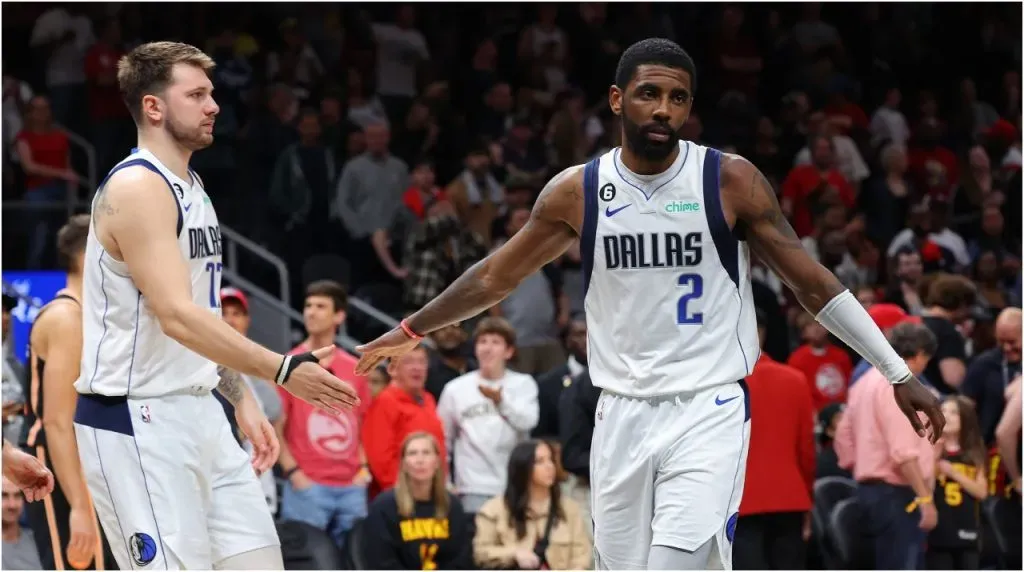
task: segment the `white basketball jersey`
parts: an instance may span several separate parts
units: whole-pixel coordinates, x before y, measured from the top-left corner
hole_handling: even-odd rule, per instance
[[[216,364],[188,349],[164,334],[146,299],[136,286],[125,263],[114,259],[102,246],[96,236],[94,225],[90,225],[85,254],[83,286],[83,346],[81,375],[75,386],[79,393],[113,396],[155,397],[184,391],[200,391],[214,388],[219,382]],[[190,170],[191,181],[182,180],[146,149],[137,149],[112,169],[99,188],[117,171],[128,167],[149,169],[161,175],[167,183],[167,189],[152,192],[171,192],[178,207],[178,242],[181,255],[189,267],[193,302],[220,317],[219,296],[222,264],[220,228],[213,206],[198,177]]]
[[[625,396],[647,397],[699,390],[740,380],[749,375],[760,353],[749,274],[749,252],[745,243],[737,239],[724,218],[719,189],[720,151],[682,141],[677,159],[667,171],[653,176],[639,176],[625,169],[618,147],[585,165],[584,171],[585,215],[581,241],[588,334],[588,366],[594,385]]]

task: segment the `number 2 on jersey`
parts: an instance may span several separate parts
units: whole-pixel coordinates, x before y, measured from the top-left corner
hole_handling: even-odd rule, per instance
[[[206,264],[205,269],[210,275],[210,291],[209,295],[210,305],[211,308],[220,307],[219,297],[219,292],[217,286],[217,274],[222,272],[223,265],[219,262],[216,263],[211,261]]]
[[[677,324],[682,325],[699,325],[703,323],[703,313],[699,312],[689,313],[687,306],[690,301],[701,298],[703,293],[703,283],[702,276],[698,274],[684,274],[679,276],[677,285],[689,290],[679,298],[677,306]]]

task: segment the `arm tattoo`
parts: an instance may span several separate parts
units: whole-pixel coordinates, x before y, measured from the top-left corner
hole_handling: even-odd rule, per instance
[[[99,196],[94,206],[94,214],[103,214],[110,216],[117,214],[120,211],[110,203],[104,190],[102,189],[98,192]]]
[[[759,170],[755,169],[750,185],[750,200],[756,204],[762,202],[757,196],[759,193],[768,199],[768,205],[746,221],[748,225],[754,226],[760,223],[768,223],[775,232],[767,235],[758,235],[758,239],[771,244],[773,246],[785,249],[803,249],[802,243],[783,213],[771,185]]]
[[[218,373],[220,377],[220,382],[216,388],[226,400],[227,399],[232,405],[237,405],[244,396],[245,390],[245,382],[241,375],[237,372],[222,366],[218,366]]]

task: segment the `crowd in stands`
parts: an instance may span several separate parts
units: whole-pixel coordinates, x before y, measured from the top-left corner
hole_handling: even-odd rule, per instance
[[[748,382],[752,424],[746,484],[733,551],[737,569],[1008,568],[1021,567],[1021,8],[1019,4],[669,4],[631,3],[450,5],[408,4],[4,4],[3,198],[36,204],[92,197],[77,139],[90,142],[99,178],[131,149],[135,132],[115,84],[117,57],[145,40],[172,39],[194,43],[215,58],[216,143],[192,157],[224,223],[280,256],[290,268],[294,306],[302,310],[306,336],[295,352],[328,345],[340,330],[364,342],[382,330],[347,304],[354,296],[398,319],[417,309],[524,226],[539,189],[550,176],[618,146],[619,125],[605,103],[618,55],[638,39],[655,36],[678,41],[697,61],[696,101],[682,137],[748,157],[765,174],[804,246],[854,293],[912,370],[942,398],[947,425],[936,448],[918,438],[891,399],[884,377],[806,314],[774,273],[753,259],[752,278],[763,352]],[[431,333],[431,342],[363,378],[354,375],[355,356],[339,349],[325,365],[364,395],[359,410],[327,415],[263,380],[248,380],[277,431],[283,449],[275,473],[262,476],[290,568],[519,569],[591,567],[589,454],[598,390],[589,381],[579,246],[525,281],[487,315]],[[4,269],[53,267],[53,235],[67,213],[59,209],[4,210]],[[35,545],[19,522],[23,501],[4,483],[3,569],[32,569]],[[11,353],[8,298],[4,298],[4,433],[16,433],[24,368]],[[251,327],[247,292],[227,287],[221,293],[223,317],[244,334]],[[271,291],[273,279],[243,262],[243,275]]]

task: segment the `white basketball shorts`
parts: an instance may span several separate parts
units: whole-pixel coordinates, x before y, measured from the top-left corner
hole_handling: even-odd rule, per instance
[[[75,421],[77,441],[83,468],[98,516],[120,569],[211,569],[223,559],[253,550],[281,544],[261,486],[247,455],[233,436],[223,407],[209,391],[197,394],[184,393],[153,398],[134,398],[79,395]]]
[[[710,560],[731,571],[732,544],[742,494],[749,437],[749,408],[745,383],[741,381],[698,391],[654,398],[631,398],[604,391],[598,402],[591,453],[591,487],[596,559],[605,570],[647,569],[650,546],[658,545],[693,551],[714,537],[717,545]]]

